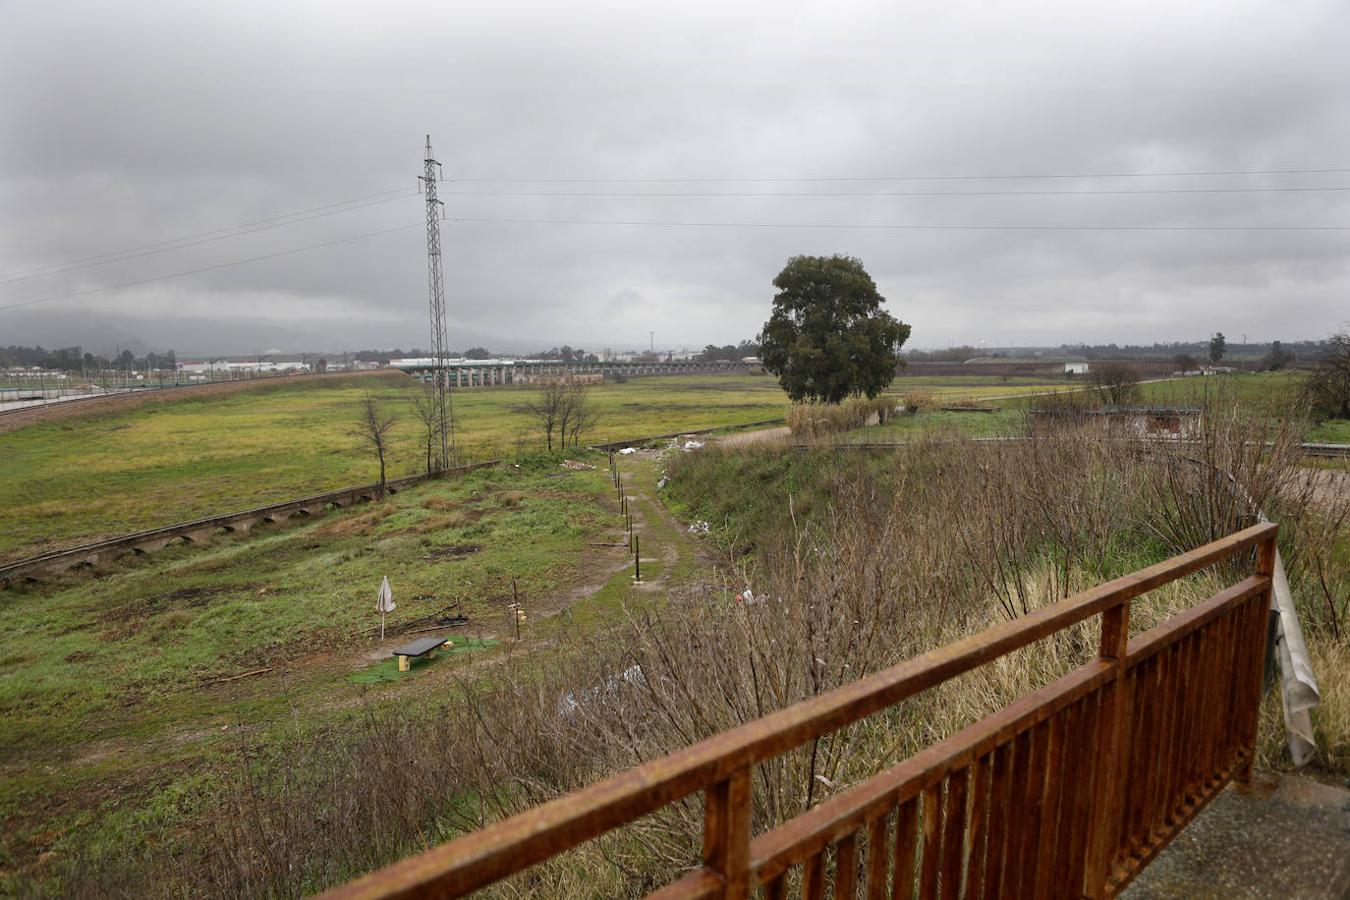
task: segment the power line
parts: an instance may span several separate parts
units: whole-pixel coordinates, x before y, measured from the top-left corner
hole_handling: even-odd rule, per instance
[[[207,232],[162,241],[150,244],[32,268],[0,276],[0,285],[14,283],[136,258],[235,237],[386,203],[412,196],[417,192],[410,189],[399,189],[308,209]]]
[[[897,224],[871,223],[812,223],[589,220],[550,218],[454,217],[448,221],[464,223],[502,224],[575,225],[634,227],[760,228],[917,231],[1071,232],[1076,231],[1167,232],[1330,232],[1350,231],[1350,225],[1127,225],[1105,224],[1081,225],[1027,224],[925,223]],[[54,296],[0,306],[1,311],[58,301],[272,259],[425,226],[420,222],[248,258]]]
[[[769,228],[811,229],[977,231],[1197,231],[1350,231],[1350,225],[1076,225],[930,223],[898,224],[858,223],[801,223],[733,222],[646,221],[638,220],[587,220],[548,218],[501,218],[452,216],[449,221],[469,223],[587,225],[653,227]]]
[[[400,226],[258,256],[162,275],[140,280],[93,288],[66,294],[0,306],[0,311],[53,302],[112,290],[143,285],[160,281],[262,261],[388,234],[413,228],[423,228],[422,222]]]
[[[627,191],[452,191],[444,196],[508,197],[519,196],[525,197],[686,198],[747,198],[920,197],[1071,196],[1169,195],[1174,194],[1236,194],[1350,192],[1350,186],[1316,186],[1310,187],[1206,188],[1175,188],[1119,190],[1019,190],[997,191],[826,191],[804,192],[649,192]]]
[[[460,183],[511,183],[534,184],[565,183],[737,183],[937,181],[1047,179],[1250,176],[1337,174],[1350,173],[1350,168],[1311,168],[1301,169],[1123,172],[1074,173],[975,174],[951,175],[873,175],[853,176],[831,175],[787,177],[727,177],[585,178],[456,178],[451,180]]]

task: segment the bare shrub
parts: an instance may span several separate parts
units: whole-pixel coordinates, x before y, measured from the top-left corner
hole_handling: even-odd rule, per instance
[[[353,434],[368,444],[377,456],[379,467],[378,489],[382,497],[386,483],[386,457],[389,449],[390,435],[396,420],[392,414],[388,414],[374,396],[367,392],[360,402],[358,422]]]
[[[1323,344],[1315,362],[1305,381],[1303,391],[1304,397],[1314,414],[1320,418],[1350,418],[1350,332],[1342,332],[1334,335]]]
[[[1089,378],[1103,402],[1112,406],[1121,406],[1137,400],[1139,396],[1139,383],[1142,378],[1140,371],[1134,366],[1123,362],[1103,362],[1093,364],[1090,370]]]
[[[441,423],[441,412],[434,389],[431,385],[419,384],[413,388],[411,403],[415,417],[421,427],[419,437],[425,457],[425,473],[430,476],[436,468],[437,446],[439,442]]]
[[[539,428],[543,430],[546,440],[546,445],[549,450],[553,450],[553,436],[557,428],[565,400],[566,386],[559,380],[551,380],[543,383],[532,398],[526,404],[526,409],[535,420]]]
[[[599,415],[590,404],[590,385],[583,383],[573,383],[568,386],[561,412],[559,423],[564,449],[569,443],[574,447],[579,446],[582,435],[592,429]]]
[[[939,405],[936,395],[931,391],[920,389],[910,389],[904,393],[902,400],[903,407],[910,413],[925,412],[931,412],[937,409]]]

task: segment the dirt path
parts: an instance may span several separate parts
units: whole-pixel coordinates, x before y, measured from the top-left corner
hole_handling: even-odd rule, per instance
[[[1312,487],[1312,497],[1314,501],[1321,504],[1329,505],[1339,502],[1350,500],[1350,471],[1340,471],[1325,469],[1315,470],[1315,481]]]

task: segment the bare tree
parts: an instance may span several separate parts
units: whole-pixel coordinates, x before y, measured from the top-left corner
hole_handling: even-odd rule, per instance
[[[386,456],[389,446],[389,437],[396,419],[393,415],[386,412],[371,394],[367,393],[363,396],[360,406],[360,413],[354,434],[369,443],[376,453],[379,461],[379,494],[383,498],[386,482]]]
[[[589,395],[590,389],[588,385],[578,383],[570,386],[567,395],[564,419],[564,447],[568,437],[573,447],[579,446],[581,435],[593,427],[598,416],[590,403]]]
[[[412,404],[415,415],[422,427],[421,436],[425,452],[425,469],[427,476],[433,473],[437,454],[435,453],[439,440],[440,412],[434,391],[430,385],[420,384],[413,389]]]
[[[1090,371],[1090,379],[1100,395],[1104,403],[1114,406],[1123,405],[1137,398],[1139,394],[1138,385],[1141,379],[1140,371],[1127,363],[1115,362],[1107,362],[1093,365]]]
[[[1320,418],[1350,418],[1350,332],[1342,332],[1334,335],[1320,347],[1316,362],[1308,375],[1304,385],[1305,398],[1314,415]]]
[[[559,430],[567,400],[567,386],[558,380],[552,380],[543,384],[531,400],[527,402],[526,409],[533,416],[545,433],[547,446],[551,451],[554,432]],[[562,435],[565,444],[565,430]]]

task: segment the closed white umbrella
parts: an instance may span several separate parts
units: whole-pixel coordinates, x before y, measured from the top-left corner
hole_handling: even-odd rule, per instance
[[[393,600],[391,588],[387,576],[383,576],[377,598],[376,608],[381,614],[381,640],[383,640],[385,631],[385,617],[387,613],[391,612],[396,608]]]

